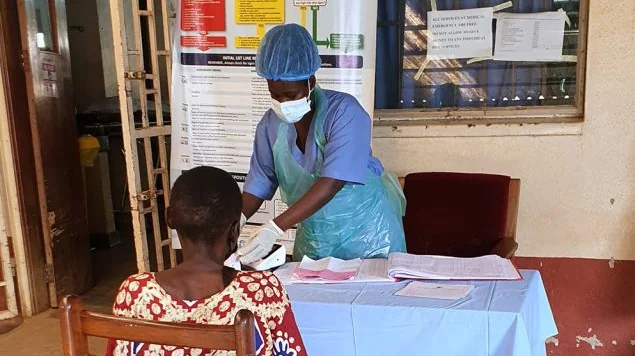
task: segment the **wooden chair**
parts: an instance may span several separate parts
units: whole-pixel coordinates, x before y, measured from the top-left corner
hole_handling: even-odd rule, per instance
[[[234,325],[200,325],[156,322],[103,315],[89,312],[83,309],[80,299],[74,295],[63,298],[59,308],[64,356],[84,356],[89,355],[87,336],[121,340],[127,340],[152,344],[218,350],[235,350],[237,356],[256,356],[255,326],[253,314],[245,309],[238,312]]]
[[[516,234],[520,187],[520,180],[500,175],[455,173],[414,173],[400,179],[407,202],[404,226],[408,253],[468,257],[472,257],[490,254],[495,254],[505,258],[511,258],[517,249]]]

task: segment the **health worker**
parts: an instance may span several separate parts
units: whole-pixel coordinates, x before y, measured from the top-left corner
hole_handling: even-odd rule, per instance
[[[258,75],[266,79],[271,97],[271,107],[257,125],[253,153],[243,192],[242,224],[257,212],[265,200],[271,200],[279,187],[282,199],[290,208],[257,230],[237,252],[242,263],[251,263],[265,257],[271,250],[275,242],[289,229],[297,225],[293,257],[296,262],[306,255],[314,260],[330,256],[342,259],[387,257],[389,252],[405,252],[405,245],[402,218],[405,207],[405,198],[395,176],[387,174],[379,160],[373,156],[370,146],[371,134],[371,121],[368,114],[354,97],[346,93],[322,89],[316,83],[315,74],[322,64],[317,47],[307,30],[295,23],[273,27],[263,38],[257,52],[255,64]]]

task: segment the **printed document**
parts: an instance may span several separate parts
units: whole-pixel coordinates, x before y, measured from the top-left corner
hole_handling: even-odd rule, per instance
[[[415,255],[404,253],[391,253],[388,259],[370,259],[361,261],[352,276],[347,275],[341,278],[332,276],[330,271],[325,275],[319,276],[324,271],[324,266],[328,266],[328,262],[312,263],[307,265],[314,270],[301,269],[302,263],[287,263],[275,271],[275,275],[286,285],[300,283],[318,284],[331,283],[354,283],[391,282],[397,279],[455,280],[518,280],[522,278],[511,261],[494,255],[471,258],[463,258],[423,255]],[[354,269],[338,267],[342,265],[337,262],[335,272],[345,271],[349,275]],[[319,275],[316,277],[307,278],[307,273]],[[352,265],[356,265],[358,260],[353,260]]]
[[[441,256],[419,255],[415,255],[404,253],[392,253],[389,255],[388,270],[388,275],[395,278],[404,279],[458,280],[516,280],[521,278],[519,273],[512,263],[508,260],[495,255],[490,255],[471,258],[462,258]]]
[[[497,13],[496,18],[496,33],[494,55],[494,60],[505,61],[561,61],[562,57],[566,12],[525,13]]]
[[[428,12],[428,44],[427,55],[431,58],[447,59],[454,58],[466,58],[492,56],[492,25],[493,11],[491,7],[481,8],[440,11],[432,11]]]
[[[419,282],[415,281],[408,284],[408,285],[394,294],[398,296],[441,299],[454,300],[467,297],[474,287],[473,285],[462,285],[440,284],[424,282]]]

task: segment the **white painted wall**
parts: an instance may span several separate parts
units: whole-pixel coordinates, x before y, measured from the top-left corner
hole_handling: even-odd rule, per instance
[[[102,61],[104,77],[105,95],[107,97],[117,96],[117,84],[115,72],[115,65],[112,30],[112,23],[110,15],[109,0],[96,0],[97,8],[102,56]]]
[[[390,130],[376,128],[373,146],[376,154],[388,169],[402,174],[418,171],[450,171],[499,173],[521,178],[522,184],[518,230],[519,256],[544,256],[635,259],[635,0],[616,0],[606,1],[590,0],[590,17],[587,70],[586,118],[584,124],[482,127],[402,127],[395,133]],[[407,138],[402,136],[418,136],[421,138]]]

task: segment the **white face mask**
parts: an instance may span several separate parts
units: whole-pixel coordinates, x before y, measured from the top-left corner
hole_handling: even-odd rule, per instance
[[[291,124],[295,123],[301,120],[311,109],[311,102],[310,98],[312,89],[310,89],[308,97],[304,97],[300,99],[291,101],[287,101],[282,103],[272,98],[272,109],[282,121]]]

